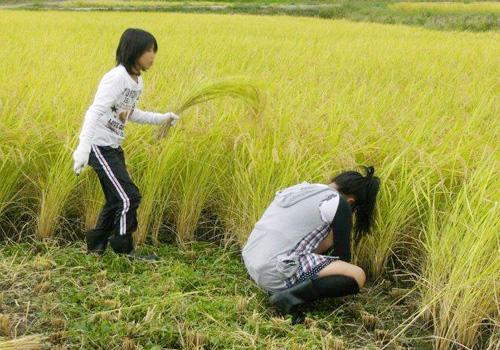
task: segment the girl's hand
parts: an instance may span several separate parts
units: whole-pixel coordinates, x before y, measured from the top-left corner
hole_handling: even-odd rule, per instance
[[[73,169],[77,176],[82,172],[87,164],[88,164],[89,154],[78,150],[76,150],[73,154],[74,164]]]
[[[165,114],[168,118],[167,117],[166,123],[173,127],[175,126],[180,117],[174,113],[173,112],[169,112]]]

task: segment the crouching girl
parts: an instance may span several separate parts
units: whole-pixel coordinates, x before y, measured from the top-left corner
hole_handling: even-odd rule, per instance
[[[274,199],[255,226],[242,250],[242,256],[249,274],[254,281],[271,295],[271,301],[282,315],[292,314],[294,324],[303,320],[303,314],[297,311],[297,305],[323,298],[338,297],[358,293],[363,286],[366,278],[364,271],[360,267],[350,263],[350,243],[352,220],[352,213],[356,214],[356,233],[360,234],[365,233],[370,229],[376,198],[380,184],[379,178],[373,175],[374,167],[365,167],[367,172],[365,176],[355,171],[344,172],[333,178],[328,185],[324,184],[305,182],[277,191]],[[333,247],[333,256],[321,254]]]

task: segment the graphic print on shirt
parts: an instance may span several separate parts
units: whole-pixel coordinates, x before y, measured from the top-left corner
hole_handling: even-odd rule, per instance
[[[117,103],[111,108],[114,116],[115,114],[124,126],[130,116],[134,111],[137,101],[141,95],[142,91],[141,89],[137,90],[133,90],[126,87],[123,93],[122,98],[117,101]]]
[[[123,133],[124,125],[110,118],[107,122],[105,126],[114,133],[122,137],[124,137],[124,131]]]
[[[132,90],[128,88],[125,88],[123,93],[115,105],[111,106],[111,110],[113,114],[114,118],[110,118],[105,126],[109,129],[114,133],[122,137],[124,136],[123,130],[126,123],[128,119],[133,112],[135,108],[137,101],[142,93],[142,89],[136,90]]]

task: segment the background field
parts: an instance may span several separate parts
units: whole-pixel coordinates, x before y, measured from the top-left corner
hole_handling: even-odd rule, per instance
[[[171,252],[163,244],[169,241],[177,251],[190,252],[193,239],[205,240],[238,250],[277,189],[303,180],[325,182],[335,173],[363,164],[373,164],[382,180],[375,231],[354,247],[354,262],[366,270],[371,284],[384,278],[413,286],[408,293],[417,298],[409,313],[391,331],[391,336],[407,336],[405,327],[413,321],[431,325],[434,349],[462,348],[458,344],[477,349],[498,349],[499,341],[498,285],[500,276],[499,227],[500,162],[498,136],[500,132],[499,95],[500,51],[497,32],[477,33],[435,31],[421,28],[307,18],[148,13],[107,13],[0,11],[0,39],[6,49],[0,51],[5,74],[0,75],[0,179],[0,226],[3,236],[15,241],[51,238],[81,241],[83,230],[92,226],[104,200],[96,177],[90,168],[78,178],[73,174],[71,157],[84,116],[103,74],[113,67],[113,57],[120,34],[130,25],[151,31],[160,43],[154,67],[145,76],[145,89],[139,107],[146,110],[169,111],[199,85],[228,76],[249,77],[258,81],[269,99],[260,121],[254,123],[242,103],[226,99],[198,107],[186,114],[165,141],[155,140],[155,127],[129,124],[124,146],[128,168],[143,194],[136,241],[162,245],[158,253],[167,258]],[[68,321],[69,338],[65,344],[85,344],[97,337],[111,349],[120,348],[130,329],[104,327],[107,335],[80,327],[63,304],[82,306],[75,311],[88,317],[100,311],[99,302],[89,298],[105,298],[107,292],[99,289],[98,269],[83,257],[81,245],[69,249],[12,245],[2,249],[3,312],[29,316],[31,302],[34,320],[27,329],[7,327],[7,336],[15,328],[27,333],[45,332],[42,294],[57,305],[47,310]],[[188,318],[192,326],[181,328],[168,317],[151,311],[159,324],[135,333],[138,347],[152,348],[144,342],[150,328],[159,331],[155,345],[164,346],[174,337],[186,336],[200,321]],[[109,270],[118,291],[141,287],[133,272],[146,267],[132,267],[111,256],[98,267]],[[124,317],[124,322],[143,323],[156,294],[143,290],[149,301],[127,296],[119,302],[141,312]],[[248,294],[237,287],[223,293],[227,297],[259,298],[256,305],[242,301],[246,316],[242,327],[249,327],[250,315],[266,297],[254,287]],[[254,343],[255,324],[238,338],[243,349],[279,347],[267,336]],[[224,348],[220,331],[199,327],[213,348]],[[241,266],[223,271],[224,278],[251,283]],[[176,274],[183,270],[164,270],[160,266],[143,275],[143,284],[155,274]],[[76,280],[60,279],[82,269],[90,289]],[[204,317],[224,323],[227,312],[205,311]],[[31,267],[45,257],[41,270],[54,273],[33,275]],[[322,348],[321,333],[309,336],[311,347]],[[211,304],[209,297],[193,301],[201,309]],[[79,302],[70,298],[77,291],[89,295]],[[377,304],[377,297],[365,300],[366,308]],[[288,325],[281,331],[291,336],[296,330]],[[64,301],[56,292],[68,287]],[[17,292],[24,296],[24,304],[16,303]],[[331,314],[315,321],[333,322]],[[261,324],[269,328],[273,321],[266,317]],[[171,308],[175,298],[164,301]],[[211,263],[226,265],[226,259]],[[18,290],[11,280],[23,287]]]
[[[411,25],[437,29],[452,30],[483,31],[496,30],[500,29],[500,3],[491,1],[477,2],[464,1],[456,2],[443,2],[425,1],[421,2],[338,0],[241,0],[187,1],[115,0],[0,0],[0,7],[12,7],[41,10],[48,9],[85,11],[89,10],[106,11],[154,11],[212,13],[229,14],[242,13],[262,15],[283,15],[304,16],[334,19],[345,19],[356,21]]]

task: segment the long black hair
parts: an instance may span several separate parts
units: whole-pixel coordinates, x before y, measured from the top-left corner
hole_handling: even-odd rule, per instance
[[[363,235],[369,233],[373,218],[373,214],[375,206],[375,200],[379,190],[380,184],[380,179],[373,175],[375,170],[373,166],[362,166],[366,172],[365,176],[356,171],[347,171],[340,174],[331,179],[331,182],[335,182],[338,186],[338,190],[341,194],[354,196],[355,202],[352,210],[356,216],[354,231],[355,229],[355,239],[357,243]]]
[[[158,45],[154,36],[150,33],[144,30],[135,28],[128,28],[123,33],[120,39],[116,52],[116,66],[123,64],[129,74],[136,74],[131,69],[136,66],[136,60],[146,51],[152,47],[156,53],[158,49]],[[140,70],[144,71],[147,69],[143,68]],[[140,75],[140,71],[139,73],[136,75]]]

